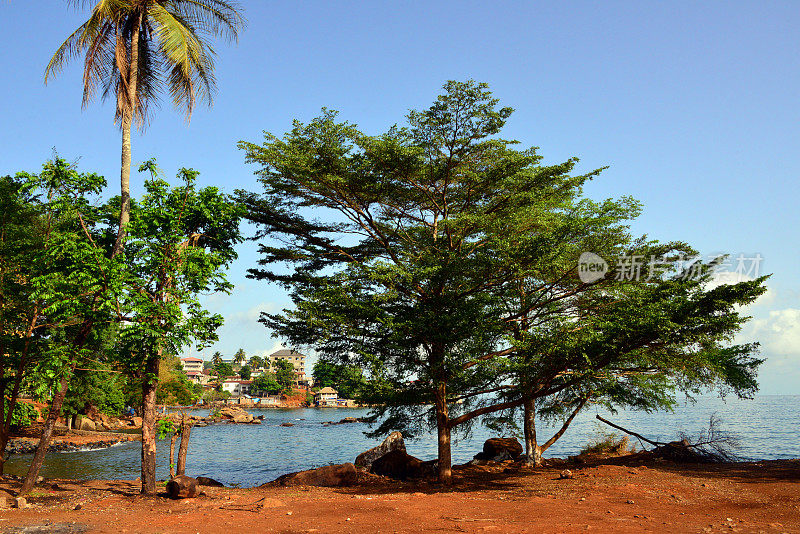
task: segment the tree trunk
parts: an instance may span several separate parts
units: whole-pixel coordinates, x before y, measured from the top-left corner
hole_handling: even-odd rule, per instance
[[[537,441],[535,415],[536,417],[535,400],[531,397],[525,399],[524,404],[524,429],[525,451],[525,458],[524,462],[526,466],[532,466],[539,467],[542,463],[542,450]]]
[[[170,438],[169,463],[170,478],[174,478],[175,476],[174,448],[177,437],[177,433],[173,432]]]
[[[142,386],[143,397],[142,418],[141,479],[141,493],[149,495],[156,495],[156,442],[155,429],[156,411],[155,407],[158,382],[158,376],[160,363],[161,349],[158,349],[155,355],[151,355],[146,362],[146,368]]]
[[[178,458],[176,471],[178,476],[185,475],[186,459],[188,448],[191,429],[191,421],[187,421],[185,414],[181,426],[181,435]]]
[[[121,206],[118,234],[114,247],[113,254],[117,254],[123,249],[126,235],[126,228],[129,222],[130,214],[130,191],[131,153],[131,129],[136,113],[138,98],[137,92],[139,53],[139,36],[142,19],[140,13],[138,22],[131,31],[131,54],[128,74],[127,99],[128,108],[123,110],[122,121],[121,172],[120,176]]]
[[[30,492],[35,484],[51,440],[53,431],[57,420],[60,415],[63,403],[69,384],[71,376],[77,364],[78,359],[76,355],[70,365],[68,371],[64,373],[60,383],[60,388],[54,397],[36,450],[25,479],[18,495],[21,496]]]
[[[440,483],[446,484],[450,484],[452,480],[451,459],[451,429],[449,425],[448,409],[446,397],[446,383],[442,381],[438,384],[436,392],[435,404],[437,424],[438,446],[438,479]]]

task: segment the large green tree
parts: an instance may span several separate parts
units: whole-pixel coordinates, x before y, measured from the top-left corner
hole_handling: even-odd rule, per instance
[[[210,104],[215,87],[214,68],[214,52],[207,37],[213,35],[235,40],[244,22],[237,3],[220,0],[100,0],[94,4],[89,19],[69,36],[52,57],[45,71],[45,82],[58,73],[68,60],[81,56],[84,60],[83,85],[83,106],[99,93],[104,98],[112,97],[115,103],[115,120],[122,129],[120,223],[114,251],[120,251],[123,245],[130,214],[131,131],[134,122],[143,129],[148,119],[148,111],[156,104],[159,90],[166,86],[175,106],[185,109],[188,121],[197,101],[205,101]],[[69,0],[70,5],[82,6],[92,3],[84,0]]]
[[[126,267],[125,291],[120,304],[127,327],[120,329],[120,341],[132,373],[142,381],[142,493],[155,494],[155,409],[161,354],[178,354],[190,343],[201,345],[217,339],[215,332],[223,318],[204,309],[199,299],[201,294],[229,291],[232,287],[225,277],[225,269],[237,257],[233,247],[240,241],[239,225],[240,209],[215,187],[197,188],[195,184],[197,171],[181,169],[178,177],[184,184],[174,188],[158,177],[155,163],[150,161],[140,168],[152,172],[152,178],[145,181],[147,194],[133,206],[125,257]]]
[[[296,308],[262,316],[262,322],[295,345],[312,344],[322,356],[344,364],[358,364],[370,370],[371,380],[365,398],[381,405],[377,414],[383,421],[378,430],[437,428],[439,479],[450,481],[450,433],[483,417],[521,406],[527,399],[552,398],[572,392],[576,409],[589,401],[581,389],[622,363],[619,357],[595,344],[596,355],[580,349],[583,341],[567,335],[571,328],[582,331],[576,311],[583,308],[590,315],[598,311],[580,304],[594,293],[598,299],[619,288],[614,278],[595,285],[581,281],[577,268],[581,252],[592,251],[610,257],[682,250],[682,244],[657,245],[629,235],[628,223],[641,209],[631,198],[593,202],[583,197],[581,186],[600,171],[573,176],[576,159],[546,167],[534,149],[520,149],[497,136],[512,110],[499,107],[484,84],[448,82],[443,93],[428,110],[408,114],[408,128],[393,128],[381,136],[368,136],[329,112],[308,124],[299,123],[282,139],[267,133],[264,144],[242,143],[249,161],[261,164],[262,195],[239,193],[253,221],[261,226],[261,267],[250,271],[252,276],[284,284],[291,292]],[[732,307],[750,300],[761,291],[760,281],[736,295],[706,295],[700,286],[678,288],[670,295],[662,285],[650,315],[645,300],[633,312],[597,325],[592,331],[640,358],[646,351],[658,348],[658,319],[667,319],[685,337],[669,339],[676,350],[707,339],[721,344],[741,324]],[[584,393],[610,395],[613,383],[588,387]],[[730,369],[753,370],[746,348],[741,361]],[[556,345],[545,349],[529,344],[537,336]],[[288,263],[295,268],[287,273],[270,267],[276,263]],[[638,326],[648,327],[648,345],[638,337]],[[709,336],[691,337],[692,328]],[[645,289],[626,292],[627,299]],[[619,376],[636,369],[633,364]]]
[[[351,124],[338,122],[331,111],[308,124],[297,124],[282,140],[268,133],[263,144],[242,143],[249,161],[261,164],[260,180],[265,190],[263,196],[241,193],[253,221],[264,226],[260,236],[280,238],[260,245],[263,265],[285,261],[296,266],[287,276],[271,269],[253,269],[251,275],[285,284],[292,294],[297,309],[261,318],[273,330],[296,345],[313,343],[322,356],[366,367],[380,378],[377,399],[399,410],[388,414],[387,425],[398,426],[412,421],[421,426],[432,423],[438,434],[440,480],[450,481],[451,403],[466,391],[487,387],[501,379],[495,360],[503,355],[495,350],[504,329],[493,293],[509,279],[509,267],[497,261],[495,251],[517,238],[507,228],[537,228],[545,216],[578,194],[580,185],[598,172],[572,176],[575,160],[546,167],[533,149],[515,150],[512,143],[496,138],[512,109],[498,107],[485,84],[448,82],[445,91],[427,111],[409,113],[407,128],[393,128],[381,136],[367,136]]]

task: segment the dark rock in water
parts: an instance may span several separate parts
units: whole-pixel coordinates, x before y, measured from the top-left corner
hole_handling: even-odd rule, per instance
[[[516,438],[491,438],[485,441],[482,452],[473,457],[477,460],[488,460],[495,461],[514,460],[518,458],[522,455],[523,450],[522,446]]]
[[[322,486],[329,487],[348,486],[356,483],[357,473],[354,465],[350,463],[340,464],[321,467],[317,469],[303,471],[287,474],[280,477],[272,483],[285,486],[305,485],[312,486]]]
[[[338,421],[332,421],[322,422],[321,424],[324,426],[337,425],[355,423],[362,423],[367,421],[363,418],[347,417]]]
[[[293,423],[285,422],[280,425],[280,426],[285,427],[293,427],[294,425]]]
[[[401,480],[405,480],[409,478],[419,478],[431,475],[435,472],[435,468],[436,460],[424,462],[410,455],[404,450],[397,449],[391,451],[372,462],[370,472],[379,475]]]
[[[355,460],[355,466],[367,469],[371,467],[373,462],[377,459],[394,450],[399,450],[406,451],[406,449],[401,432],[395,431],[388,435],[386,439],[378,446],[368,450],[359,454]]]
[[[197,496],[198,492],[198,484],[196,479],[183,475],[178,475],[169,481],[166,486],[167,494],[173,499],[191,498]]]
[[[222,483],[214,479],[207,477],[201,476],[196,477],[197,484],[201,486],[220,487],[225,487]]]

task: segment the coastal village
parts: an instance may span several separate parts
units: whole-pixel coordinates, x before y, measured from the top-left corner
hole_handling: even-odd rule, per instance
[[[183,371],[188,379],[202,386],[205,391],[214,390],[229,394],[229,397],[213,402],[260,407],[295,407],[299,405],[308,405],[318,407],[355,407],[360,406],[355,400],[340,398],[337,390],[329,386],[315,388],[313,377],[306,374],[306,355],[287,349],[281,349],[255,361],[255,365],[248,368],[246,379],[241,376],[244,361],[233,357],[221,359],[221,363],[228,364],[236,376],[219,379],[211,363],[196,357],[184,357],[180,359]],[[278,361],[291,363],[293,374],[291,388],[293,395],[279,394],[271,395],[266,391],[258,389],[258,378],[266,373],[276,373]]]

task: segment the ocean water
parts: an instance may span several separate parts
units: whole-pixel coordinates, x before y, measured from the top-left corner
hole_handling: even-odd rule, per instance
[[[367,409],[332,408],[328,409],[277,409],[249,410],[255,415],[264,415],[263,425],[222,425],[193,428],[187,461],[187,473],[193,476],[209,476],[229,485],[251,487],[273,480],[283,474],[325,465],[353,461],[359,453],[379,443],[363,435],[369,427],[363,423],[323,426],[322,422],[367,415]],[[721,420],[720,428],[738,438],[741,447],[735,451],[744,460],[800,458],[800,395],[794,396],[759,396],[749,400],[702,397],[696,403],[684,402],[671,413],[646,413],[622,410],[613,415],[602,409],[588,409],[577,417],[562,438],[545,453],[545,457],[563,457],[574,454],[602,432],[615,431],[595,419],[597,413],[617,424],[658,441],[673,441],[682,433],[695,436],[708,427],[709,419],[713,413]],[[101,450],[48,454],[42,472],[42,476],[84,479],[133,479],[139,476],[140,442],[129,442]],[[453,463],[465,463],[482,449],[483,442],[496,434],[476,425],[469,437],[455,439],[453,446]],[[409,453],[424,460],[436,458],[436,435],[430,434],[405,442]],[[12,455],[6,464],[6,473],[24,475],[32,455]],[[168,477],[168,441],[161,441],[158,450],[158,478]],[[553,429],[539,423],[540,441],[546,440]],[[279,426],[285,422],[294,423],[291,427]]]

